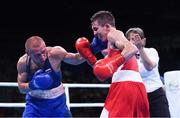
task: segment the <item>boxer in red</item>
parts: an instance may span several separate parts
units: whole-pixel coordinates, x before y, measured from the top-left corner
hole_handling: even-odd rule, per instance
[[[96,61],[96,57],[93,54],[88,41],[85,37],[78,39],[76,43],[76,48],[78,51],[87,61],[93,68],[94,73],[97,78],[103,81],[108,80],[106,79],[112,78],[112,83],[109,89],[109,92],[106,99],[105,104],[100,117],[149,117],[149,106],[147,98],[146,90],[141,77],[138,70],[137,59],[136,61],[135,55],[138,51],[135,45],[134,45],[126,39],[122,31],[116,29],[115,24],[115,19],[113,15],[108,11],[99,11],[92,16],[91,21],[92,29],[94,33],[95,37],[99,38],[103,42],[107,42],[107,48],[108,52],[105,58],[100,60]]]

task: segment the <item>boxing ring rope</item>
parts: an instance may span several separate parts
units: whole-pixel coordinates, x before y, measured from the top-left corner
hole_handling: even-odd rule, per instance
[[[69,109],[73,107],[103,107],[104,103],[71,103],[70,101],[70,97],[69,88],[109,88],[110,84],[72,84],[64,83],[63,86],[64,86],[67,99],[67,105],[69,108]],[[0,107],[25,107],[25,103],[0,103]],[[18,87],[18,84],[15,82],[0,82],[0,87]]]

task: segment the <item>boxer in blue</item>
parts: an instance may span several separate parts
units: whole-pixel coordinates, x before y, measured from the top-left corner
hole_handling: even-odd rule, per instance
[[[90,43],[90,48],[93,54],[97,54],[98,52],[102,52],[103,54],[103,49],[104,51],[107,47],[107,41],[103,41],[97,37],[94,37],[92,40],[91,45]]]
[[[83,63],[85,60],[77,53],[72,53],[68,52],[63,48],[59,46],[49,47],[47,47],[44,41],[41,37],[37,36],[32,36],[26,40],[25,46],[26,52],[23,56],[20,57],[17,63],[17,68],[18,74],[17,79],[19,91],[23,94],[26,94],[26,104],[25,109],[23,113],[23,117],[72,117],[72,115],[66,104],[66,98],[62,81],[61,64],[62,61],[69,64],[77,65]]]

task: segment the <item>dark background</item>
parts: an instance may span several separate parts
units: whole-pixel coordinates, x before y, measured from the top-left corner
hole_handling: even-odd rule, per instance
[[[57,1],[51,0],[50,2],[46,1],[36,1],[28,0],[22,1],[14,0],[16,1],[5,0],[0,5],[0,76],[1,82],[16,82],[17,73],[16,68],[17,59],[24,54],[24,44],[27,38],[33,35],[41,36],[46,41],[47,45],[52,46],[59,45],[63,47],[68,51],[76,53],[74,45],[75,42],[78,37],[84,36],[91,40],[93,36],[90,26],[90,17],[99,10],[108,10],[112,12],[116,19],[116,27],[124,32],[131,27],[140,27],[144,30],[147,41],[147,47],[153,47],[157,49],[160,57],[159,70],[162,77],[165,71],[177,70],[180,69],[180,64],[179,62],[180,58],[179,54],[180,48],[180,9],[178,1],[170,0],[157,0],[131,1],[95,0],[88,1],[84,0],[61,0]],[[62,69],[64,78],[62,82],[69,83],[102,83],[95,79],[90,68],[87,63],[85,63],[75,67],[70,65],[63,64]],[[72,90],[71,101],[74,102],[104,102],[107,90],[100,91],[96,89],[89,91],[88,88],[80,91],[76,90]],[[1,96],[0,102],[24,102],[24,96],[19,93],[17,89],[5,88],[0,87],[2,95]],[[78,110],[73,108],[72,110],[73,116],[99,116],[101,108],[83,108]],[[23,108],[0,108],[0,116],[21,116]],[[83,97],[79,99],[78,94]]]

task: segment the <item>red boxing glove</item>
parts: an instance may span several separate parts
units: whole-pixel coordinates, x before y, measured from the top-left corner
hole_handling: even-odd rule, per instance
[[[90,48],[90,44],[87,38],[83,37],[79,38],[78,38],[75,45],[76,49],[80,54],[83,58],[85,58],[90,65],[94,65],[95,64],[97,60],[95,56],[93,54]]]
[[[96,63],[93,68],[93,71],[95,75],[99,80],[104,81],[109,78],[113,76],[111,75],[115,74],[113,73],[117,71],[118,67],[124,63],[125,62],[125,58],[120,54],[120,51],[119,54],[114,55],[110,57],[107,57],[96,62]]]

